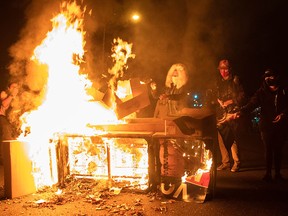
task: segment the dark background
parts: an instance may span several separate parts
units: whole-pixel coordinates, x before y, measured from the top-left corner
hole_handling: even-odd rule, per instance
[[[151,78],[163,85],[166,74],[172,64],[180,62],[187,65],[190,76],[191,88],[196,90],[209,88],[213,84],[217,71],[218,61],[223,58],[228,58],[232,64],[233,71],[240,76],[248,95],[252,94],[259,86],[262,73],[268,67],[277,70],[286,80],[287,74],[287,60],[288,36],[286,32],[288,11],[285,1],[251,0],[200,0],[148,0],[144,1],[122,0],[87,0],[83,3],[94,12],[87,19],[85,25],[87,33],[87,66],[86,71],[90,76],[91,80],[97,82],[101,74],[105,74],[111,65],[111,46],[113,39],[118,37],[133,44],[133,52],[137,57],[128,61],[128,68],[125,76],[131,77]],[[1,1],[1,34],[0,51],[1,87],[5,84],[11,73],[9,66],[13,63],[29,59],[31,50],[43,40],[47,32],[51,27],[50,20],[56,13],[61,2],[57,0],[43,0],[39,1],[23,0],[12,0],[10,1]],[[129,20],[132,11],[138,11],[141,15],[141,20],[136,24]],[[23,66],[19,67],[17,76],[29,73]]]

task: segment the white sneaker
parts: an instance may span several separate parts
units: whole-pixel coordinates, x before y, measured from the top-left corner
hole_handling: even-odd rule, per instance
[[[238,164],[234,164],[232,168],[231,167],[231,172],[237,172],[241,169],[240,168]]]

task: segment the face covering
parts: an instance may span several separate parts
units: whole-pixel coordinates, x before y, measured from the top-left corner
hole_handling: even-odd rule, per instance
[[[265,78],[265,81],[268,86],[278,86],[277,80],[274,78]]]
[[[173,84],[176,85],[177,85],[178,81],[179,78],[174,76],[173,75],[172,80]]]

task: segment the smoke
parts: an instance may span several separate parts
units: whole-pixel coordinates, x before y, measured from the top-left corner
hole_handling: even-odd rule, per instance
[[[225,39],[223,38],[221,20],[218,20],[214,11],[216,6],[213,0],[208,0],[199,1],[191,0],[176,0],[156,1],[151,0],[149,1],[139,2],[138,5],[132,5],[136,8],[138,7],[140,11],[144,11],[142,14],[143,18],[138,24],[133,26],[131,33],[133,37],[134,50],[136,55],[135,61],[131,62],[130,69],[136,75],[144,74],[151,77],[161,85],[163,84],[167,73],[172,64],[178,63],[182,63],[186,65],[190,76],[191,90],[205,89],[211,87],[214,78],[219,56],[224,50],[224,45],[220,41]]]
[[[60,6],[55,3],[58,1],[43,0],[45,1],[33,1],[30,5],[26,10],[24,19],[26,20],[26,25],[20,30],[19,40],[15,44],[10,47],[9,52],[13,59],[12,63],[10,64],[9,69],[10,74],[14,79],[18,79],[19,82],[23,82],[27,83],[32,90],[39,90],[39,87],[35,86],[35,88],[33,83],[38,83],[37,73],[35,72],[32,80],[26,80],[26,75],[30,73],[29,66],[30,68],[29,62],[35,48],[42,40],[51,27],[51,22],[52,14],[58,11]]]
[[[152,78],[161,85],[164,85],[166,75],[172,64],[179,63],[185,64],[190,76],[191,90],[210,88],[213,83],[218,60],[225,51],[225,26],[224,19],[218,15],[224,11],[217,12],[215,2],[211,0],[157,0],[137,1],[129,0],[125,1],[119,0],[85,0],[79,1],[86,9],[84,28],[86,32],[85,63],[82,72],[89,74],[89,78],[94,82],[96,87],[103,74],[107,74],[112,62],[111,55],[112,41],[116,37],[133,44],[132,52],[136,54],[136,58],[129,61],[126,77]],[[26,23],[23,27],[19,36],[19,40],[8,50],[13,60],[8,68],[12,79],[17,80],[23,87],[18,104],[22,111],[30,110],[42,103],[47,77],[47,68],[42,65],[37,65],[30,60],[34,50],[41,42],[52,27],[51,18],[60,12],[60,4],[65,1],[53,0],[33,0],[25,12]],[[131,16],[134,11],[139,12],[141,20],[137,23],[131,22]]]
[[[21,88],[19,94],[22,97],[17,97],[17,100],[14,100],[12,105],[13,111],[9,113],[8,117],[12,123],[19,126],[19,118],[24,112],[35,109],[37,107],[42,103],[47,75],[47,70],[46,66],[40,65],[36,65],[31,59],[34,50],[37,45],[41,43],[46,34],[51,28],[51,19],[53,14],[59,12],[59,1],[44,0],[42,1],[33,1],[26,9],[24,19],[26,20],[26,24],[21,28],[18,41],[9,48],[9,53],[12,59],[8,69],[9,69],[10,79],[20,84]]]
[[[215,53],[222,49],[221,44],[215,43],[214,38],[219,37],[220,29],[211,30],[211,21],[209,15],[213,5],[211,0],[197,1],[182,0],[178,1],[169,0],[167,1],[161,1],[157,4],[152,1],[146,5],[146,11],[150,11],[146,14],[148,19],[143,21],[144,29],[138,29],[135,39],[136,55],[138,70],[147,73],[160,82],[164,80],[171,65],[175,63],[182,63],[186,65],[190,76],[191,90],[207,88],[214,81],[211,78],[215,73],[217,61],[215,58]]]
[[[209,79],[203,79],[211,76],[215,71],[219,57],[224,53],[225,44],[220,41],[225,41],[222,34],[224,26],[217,13],[216,3],[211,0],[195,1],[197,0],[161,0],[157,1],[149,0],[145,1],[95,0],[78,1],[87,7],[87,11],[92,10],[91,14],[86,16],[85,22],[86,40],[87,40],[85,60],[85,72],[90,74],[90,76],[93,80],[97,80],[102,73],[107,73],[109,66],[111,66],[111,46],[113,39],[119,37],[133,44],[133,50],[136,55],[135,60],[128,61],[129,68],[127,73],[132,76],[143,76],[143,74],[164,83],[166,74],[171,65],[175,63],[183,63],[188,67],[193,85],[202,86],[202,79],[205,84]],[[37,77],[37,72],[33,71],[33,66],[29,65],[29,60],[35,47],[40,43],[51,26],[51,17],[59,12],[60,0],[45,0],[40,2],[35,0],[31,2],[30,6],[26,9],[26,24],[22,30],[19,37],[19,41],[10,48],[10,53],[14,60],[10,67],[10,74],[14,77],[22,77],[28,75],[25,81],[32,90],[40,90],[43,82],[43,77]],[[139,12],[142,20],[136,24],[131,21],[131,14],[135,11]],[[33,78],[29,79],[30,75],[30,70]]]

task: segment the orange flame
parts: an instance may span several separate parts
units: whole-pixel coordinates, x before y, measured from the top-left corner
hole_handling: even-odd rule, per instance
[[[115,105],[115,98],[112,98],[113,107],[109,108],[102,102],[96,101],[86,92],[92,85],[91,81],[84,74],[80,74],[80,64],[84,64],[85,44],[85,32],[83,28],[85,8],[84,10],[74,2],[69,4],[64,2],[61,6],[61,12],[51,19],[52,25],[52,30],[48,32],[45,39],[35,48],[31,61],[38,65],[45,65],[47,71],[39,71],[39,73],[47,73],[47,83],[41,93],[44,97],[41,104],[34,110],[25,113],[20,117],[22,133],[17,139],[29,143],[30,147],[30,158],[33,164],[33,174],[36,188],[38,189],[44,186],[51,186],[58,182],[56,145],[63,135],[72,134],[80,134],[80,137],[98,135],[105,131],[96,131],[88,126],[103,124],[120,123],[114,111]],[[127,87],[122,87],[128,83],[117,80],[123,76],[124,70],[128,68],[127,63],[127,59],[136,57],[132,52],[132,45],[118,38],[114,40],[114,45],[112,49],[112,55],[114,66],[108,71],[112,76],[109,83],[114,97],[116,95],[121,99],[131,92],[130,88],[127,92]],[[140,148],[134,155],[140,168],[140,174],[129,168],[123,169],[116,166],[120,162],[113,158],[111,170],[112,174],[117,176],[124,175],[134,176],[136,174],[142,177],[141,181],[147,182],[146,178],[148,174],[142,169],[148,167],[147,160],[148,156],[146,151]],[[131,153],[122,150],[111,140],[97,150],[93,144],[93,150],[99,151],[108,145],[111,150],[111,154],[123,156],[119,159],[123,163],[124,159],[129,163],[133,163]],[[86,167],[88,173],[97,174],[104,174],[106,167],[102,173],[97,168],[96,163],[89,160],[92,158],[85,158],[86,154],[82,150],[77,153],[69,151],[70,157],[82,157],[89,162]],[[82,143],[81,139],[72,140],[71,142]],[[142,156],[146,156],[138,160],[138,156]],[[99,157],[106,157],[106,155],[99,155]],[[144,142],[143,147],[148,146]],[[81,149],[80,143],[77,147]],[[75,165],[73,169],[79,168]],[[126,163],[122,166],[128,166]]]
[[[124,98],[128,95],[127,94],[131,94],[131,90],[129,93],[126,92],[124,96],[122,93],[123,93],[123,89],[119,90],[118,85],[121,89],[121,82],[117,79],[122,77],[124,73],[124,70],[129,68],[128,67],[127,62],[129,58],[135,58],[135,54],[132,53],[132,44],[130,44],[126,42],[119,38],[115,39],[114,38],[113,44],[114,42],[113,46],[111,50],[113,54],[110,56],[113,58],[114,66],[110,69],[108,71],[112,76],[109,83],[110,85],[111,90],[113,93],[111,98],[114,109],[116,108],[116,104],[115,101],[116,101],[114,93],[119,97],[120,95],[120,98]]]
[[[85,42],[84,38],[85,34],[83,27],[84,13],[75,2],[70,4],[62,3],[62,12],[52,19],[53,28],[47,35],[40,45],[35,48],[34,54],[30,59],[37,64],[47,65],[48,71],[48,79],[44,91],[45,98],[42,103],[37,109],[23,114],[20,119],[22,123],[21,128],[23,132],[18,138],[19,140],[26,141],[32,146],[30,156],[33,162],[34,176],[36,187],[47,186],[52,185],[58,181],[56,173],[51,173],[51,165],[49,161],[51,158],[51,154],[57,154],[53,150],[53,142],[50,140],[57,140],[61,134],[69,133],[91,135],[98,133],[86,125],[104,124],[118,121],[114,110],[108,108],[101,102],[91,101],[92,97],[87,94],[87,90],[92,84],[90,80],[84,75],[79,75],[80,67],[80,63],[83,63]],[[125,66],[127,59],[124,57],[119,64],[116,64],[110,71],[118,71],[122,72],[121,68]],[[132,57],[130,52],[128,57]],[[124,56],[120,54],[120,59]]]

